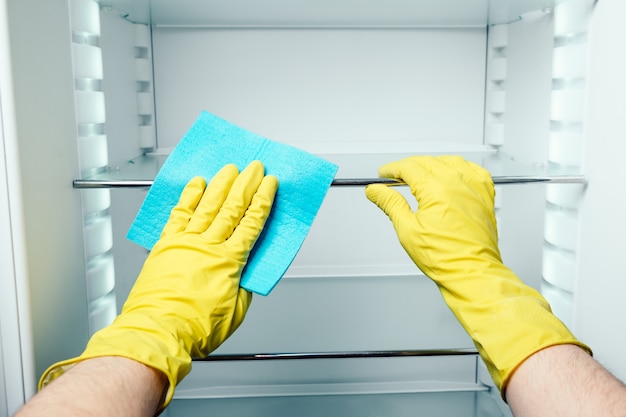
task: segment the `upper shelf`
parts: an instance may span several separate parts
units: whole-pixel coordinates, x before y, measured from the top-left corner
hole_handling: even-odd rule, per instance
[[[372,1],[344,0],[318,0],[314,2],[301,0],[155,0],[98,0],[102,7],[107,7],[119,11],[121,15],[134,22],[162,26],[207,26],[211,27],[264,26],[272,27],[289,26],[315,26],[366,27],[379,26],[387,27],[440,26],[482,26],[513,21],[527,13],[547,8],[553,8],[556,0],[398,0],[376,0]]]
[[[485,150],[460,153],[456,153],[465,158],[482,166],[490,172],[495,184],[532,183],[584,183],[585,179],[581,172],[575,168],[554,167],[543,164],[528,164],[516,162],[511,156],[494,151]],[[144,155],[133,159],[120,166],[110,167],[100,173],[75,180],[74,187],[82,189],[99,188],[138,188],[151,186],[158,172],[167,158],[166,154]],[[322,154],[318,152],[319,156],[338,165],[339,169],[332,186],[361,186],[376,182],[382,182],[400,184],[392,180],[384,180],[377,177],[377,168],[383,164],[409,156],[405,153],[364,153],[360,154],[348,153]]]

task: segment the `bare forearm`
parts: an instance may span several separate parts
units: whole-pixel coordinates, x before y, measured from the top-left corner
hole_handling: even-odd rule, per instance
[[[154,416],[160,403],[161,398],[167,385],[167,380],[161,373],[133,360],[120,357],[104,357],[82,361],[41,391],[18,413],[15,417],[48,416],[63,416],[67,417],[87,415],[97,417],[120,416]]]
[[[581,417],[585,416],[622,417],[626,416],[626,386],[606,370],[582,349],[573,345],[557,345],[540,351],[526,360],[513,375],[506,391],[507,401],[516,417],[554,416],[573,417]]]

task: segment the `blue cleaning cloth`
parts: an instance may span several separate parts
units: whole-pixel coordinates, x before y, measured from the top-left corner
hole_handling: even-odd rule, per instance
[[[184,187],[193,176],[202,176],[208,181],[226,164],[233,163],[242,171],[252,160],[260,160],[264,165],[267,173],[278,177],[279,185],[272,211],[250,255],[241,279],[241,287],[261,295],[268,295],[284,274],[298,252],[319,209],[338,168],[336,165],[294,147],[274,142],[236,126],[207,112],[202,112],[190,129],[168,157],[155,179],[127,235],[128,239],[150,250],[158,240],[172,208],[176,205]]]

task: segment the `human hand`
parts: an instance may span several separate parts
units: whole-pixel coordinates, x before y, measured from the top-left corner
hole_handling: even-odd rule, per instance
[[[436,283],[449,307],[472,338],[494,381],[503,394],[511,375],[526,358],[546,347],[559,344],[576,344],[587,350],[551,312],[548,302],[534,289],[526,285],[502,262],[499,250],[494,207],[494,185],[489,173],[481,167],[456,156],[416,156],[387,164],[380,168],[379,175],[401,180],[409,186],[419,206],[415,212],[402,195],[391,187],[381,184],[369,185],[366,189],[366,196],[385,212],[392,222],[402,245],[419,268]]]
[[[206,189],[204,179],[197,177],[192,179],[185,188],[164,229],[160,239],[152,250],[118,317],[111,325],[94,334],[83,353],[79,358],[54,365],[42,378],[41,385],[55,379],[67,365],[89,358],[105,356],[121,356],[136,360],[162,372],[168,377],[169,387],[164,406],[170,401],[175,385],[190,371],[192,358],[206,356],[228,338],[241,323],[252,299],[252,294],[239,287],[242,270],[271,210],[278,183],[276,177],[264,175],[264,166],[255,160],[240,175],[235,165],[227,165],[212,179]]]

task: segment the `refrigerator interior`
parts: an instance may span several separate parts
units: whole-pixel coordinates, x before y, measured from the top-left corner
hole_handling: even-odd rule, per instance
[[[110,322],[121,307],[147,253],[124,237],[159,166],[203,109],[261,135],[317,154],[340,165],[337,178],[375,178],[380,164],[415,154],[460,154],[485,166],[499,181],[496,206],[503,259],[526,282],[544,292],[563,321],[573,323],[573,283],[564,277],[576,260],[571,229],[581,188],[580,99],[588,2],[475,0],[355,2],[351,1],[285,2],[277,0],[249,1],[72,0],[60,11],[34,1],[10,4],[8,15],[44,24],[53,31],[50,40],[37,39],[16,24],[10,28],[16,45],[51,49],[50,69],[30,68],[16,77],[24,102],[41,92],[29,91],[30,78],[47,80],[46,91],[55,90],[31,114],[59,119],[62,146],[55,150],[56,165],[46,155],[21,157],[26,185],[38,183],[36,165],[62,169],[50,177],[67,179],[67,188],[48,197],[50,216],[70,225],[64,235],[66,247],[53,250],[29,242],[29,254],[45,254],[30,272],[34,360],[38,374],[52,362],[80,353],[88,335]],[[256,296],[243,325],[216,353],[215,360],[195,362],[192,373],[182,382],[166,415],[280,415],[296,412],[307,415],[408,415],[416,410],[434,415],[505,416],[510,414],[485,372],[472,343],[443,302],[436,287],[412,263],[398,243],[388,218],[365,198],[363,187],[332,187],[305,242],[285,277],[268,297]],[[58,226],[45,219],[26,224],[27,237],[40,228],[48,237],[60,235]],[[36,217],[42,196],[25,193],[26,210]],[[74,251],[72,264],[43,271],[45,264],[58,264],[66,252]],[[27,52],[14,52],[15,65],[35,61]],[[38,12],[26,10],[36,4]]]

